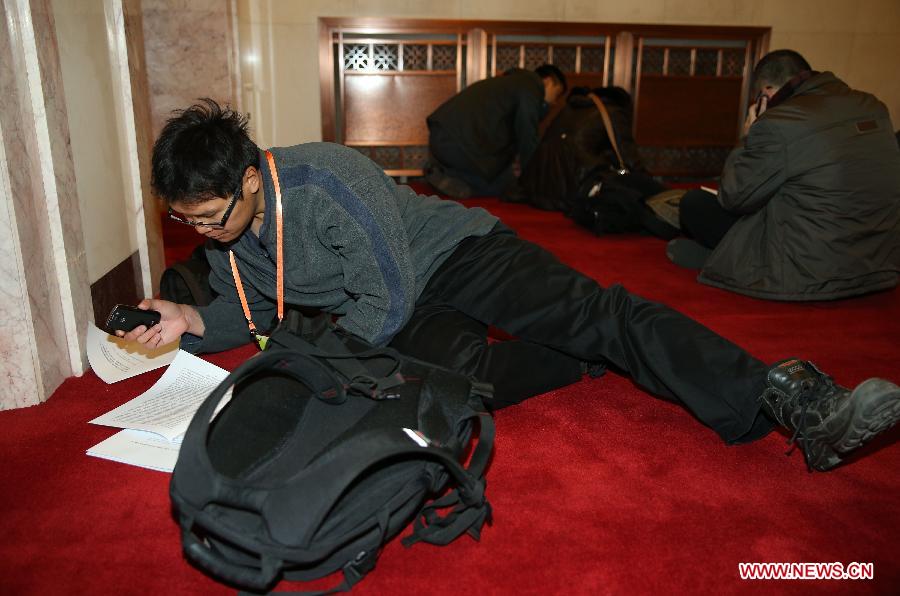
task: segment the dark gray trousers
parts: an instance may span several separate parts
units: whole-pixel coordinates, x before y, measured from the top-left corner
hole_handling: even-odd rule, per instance
[[[719,205],[715,195],[703,190],[695,189],[689,191],[683,196],[679,205],[679,215],[681,230],[687,236],[692,238],[709,249],[714,249],[734,224],[739,220],[740,216],[728,212]]]
[[[582,361],[607,363],[630,375],[638,385],[655,395],[681,404],[728,442],[745,442],[766,435],[774,425],[761,413],[759,397],[763,391],[768,367],[736,345],[693,320],[665,306],[631,294],[618,284],[604,289],[592,279],[568,267],[538,245],[522,240],[500,224],[488,236],[466,239],[432,277],[418,301],[412,320],[393,340],[392,346],[413,356],[452,368],[495,384],[500,407],[580,379]],[[488,343],[486,332],[490,324],[517,338],[508,342]]]

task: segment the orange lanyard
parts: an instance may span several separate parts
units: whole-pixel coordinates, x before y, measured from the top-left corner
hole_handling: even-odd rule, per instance
[[[271,152],[266,150],[266,158],[272,177],[275,193],[276,215],[276,282],[277,304],[277,315],[279,323],[283,320],[284,308],[283,244],[283,216],[280,186],[274,158]],[[233,251],[229,251],[229,255],[232,272],[236,288],[251,336],[255,339],[260,348],[264,348],[267,337],[258,333],[255,325],[252,320],[251,312],[248,304]]]

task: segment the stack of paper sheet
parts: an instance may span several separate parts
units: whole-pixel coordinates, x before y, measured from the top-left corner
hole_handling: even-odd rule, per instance
[[[153,387],[139,396],[90,422],[125,429],[86,451],[88,455],[162,471],[170,472],[174,469],[181,441],[190,421],[202,402],[228,376],[228,371],[174,347],[156,351],[148,351],[139,346],[108,335],[93,326],[89,329],[88,350],[90,364],[99,377],[110,384],[164,366],[170,366]],[[218,407],[223,407],[231,395],[226,395]]]

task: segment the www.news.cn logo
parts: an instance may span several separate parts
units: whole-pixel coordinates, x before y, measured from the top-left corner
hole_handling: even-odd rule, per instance
[[[874,563],[863,563],[853,562],[845,565],[840,562],[801,562],[797,563],[739,563],[739,571],[741,579],[748,580],[869,580],[874,579]]]

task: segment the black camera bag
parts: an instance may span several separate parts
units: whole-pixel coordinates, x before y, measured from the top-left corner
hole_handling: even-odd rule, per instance
[[[665,187],[648,175],[630,172],[622,174],[601,166],[585,173],[578,187],[572,209],[568,214],[575,222],[587,228],[597,235],[628,233],[649,233],[662,239],[669,240],[679,235],[679,230],[659,216],[648,204],[648,200],[666,191]]]
[[[205,250],[211,239],[195,247],[188,259],[174,263],[163,271],[160,281],[160,295],[162,299],[182,304],[201,306],[207,306],[216,297],[216,293],[212,290],[209,280],[211,268],[207,259]]]
[[[373,568],[382,546],[413,521],[412,533],[402,540],[408,546],[419,540],[444,546],[465,532],[478,540],[483,523],[490,521],[491,506],[485,499],[485,472],[493,446],[494,426],[481,401],[491,395],[491,386],[386,349],[376,349],[334,327],[328,318],[303,319],[293,312],[270,338],[266,350],[240,365],[202,404],[185,434],[169,490],[181,529],[185,557],[216,579],[244,589],[263,591],[272,589],[279,580],[312,580],[342,569],[344,580],[334,591],[347,591]],[[215,414],[227,392],[233,388],[233,398]],[[467,469],[459,462],[471,452]]]

